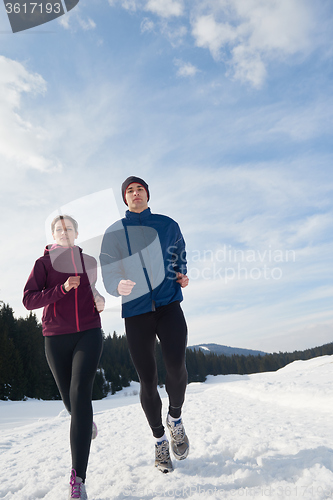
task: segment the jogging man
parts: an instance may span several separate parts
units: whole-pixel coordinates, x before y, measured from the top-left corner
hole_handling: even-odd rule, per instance
[[[181,413],[187,382],[187,373],[185,365],[185,353],[187,341],[187,326],[180,304],[183,298],[181,289],[187,286],[185,243],[178,224],[172,219],[164,215],[152,214],[148,205],[150,195],[147,183],[141,178],[130,176],[122,183],[122,197],[128,208],[124,218],[110,226],[106,231],[103,239],[100,257],[103,279],[106,290],[114,296],[122,296],[122,316],[125,320],[125,328],[130,353],[140,380],[140,397],[142,406],[156,441],[155,448],[155,466],[162,472],[171,472],[173,468],[169,452],[169,444],[162,421],[162,404],[157,388],[158,381],[155,354],[156,335],[160,341],[166,370],[166,388],[169,398],[169,410],[166,423],[171,435],[171,448],[176,459],[181,460],[187,458],[189,451],[189,444],[181,417]]]

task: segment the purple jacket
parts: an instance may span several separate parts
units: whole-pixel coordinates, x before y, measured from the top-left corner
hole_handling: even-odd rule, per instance
[[[44,307],[42,318],[43,336],[52,336],[73,333],[101,327],[100,317],[95,307],[94,296],[99,295],[95,287],[97,276],[97,264],[94,258],[83,253],[81,248],[77,246],[71,247],[62,247],[58,245],[50,245],[45,248],[44,255],[37,260],[25,286],[24,291],[23,304],[29,310]],[[80,285],[66,293],[62,287],[68,278],[74,275],[80,275]]]

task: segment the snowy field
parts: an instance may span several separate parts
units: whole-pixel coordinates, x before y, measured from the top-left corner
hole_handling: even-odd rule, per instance
[[[333,497],[333,355],[295,362],[277,372],[242,376],[210,376],[206,383],[189,384],[183,413],[185,426],[190,439],[191,449],[188,459],[180,462],[174,461],[175,471],[170,474],[162,474],[154,468],[154,444],[138,400],[138,384],[133,383],[130,387],[115,395],[94,403],[95,419],[99,429],[98,437],[92,444],[86,483],[89,500],[190,498],[191,500],[204,499],[328,499]],[[60,402],[30,401],[23,402],[0,402],[0,499],[13,500],[67,500],[70,466],[69,440],[69,419]],[[167,408],[165,392],[161,390],[165,415]]]

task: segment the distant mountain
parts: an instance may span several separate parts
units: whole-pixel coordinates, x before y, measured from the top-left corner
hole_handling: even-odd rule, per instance
[[[195,350],[193,349],[200,350],[205,354],[213,353],[218,355],[222,355],[231,356],[235,354],[238,355],[250,356],[248,355],[256,356],[261,355],[263,356],[267,354],[266,352],[248,349],[237,348],[216,344],[210,343],[208,344],[201,344],[192,346],[188,346],[188,349]]]

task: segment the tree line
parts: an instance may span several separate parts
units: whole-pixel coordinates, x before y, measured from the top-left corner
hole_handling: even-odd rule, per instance
[[[41,324],[32,312],[25,318],[16,319],[9,305],[0,301],[0,400],[23,400],[27,398],[32,398],[48,400],[60,399],[59,393],[45,358],[44,343]],[[207,375],[248,374],[260,372],[275,371],[295,360],[304,360],[319,356],[333,354],[333,343],[303,351],[285,352],[254,356],[236,355],[228,356],[211,353],[205,354],[200,350],[187,349],[186,360],[189,382],[205,382]],[[93,399],[101,399],[110,393],[114,393],[129,385],[131,381],[139,381],[129,353],[125,336],[118,336],[115,331],[112,335],[104,335],[104,346],[99,368],[96,375],[93,391]],[[160,344],[156,343],[156,354],[159,385],[164,385],[166,374]]]

